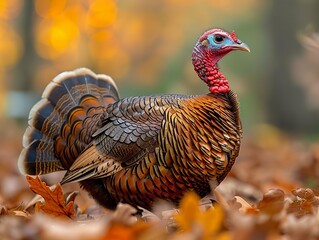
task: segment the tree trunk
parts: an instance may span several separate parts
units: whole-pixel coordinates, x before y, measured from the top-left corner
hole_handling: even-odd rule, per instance
[[[269,54],[268,64],[264,67],[267,72],[265,82],[266,88],[264,92],[267,115],[271,123],[286,131],[293,133],[308,132],[318,131],[319,121],[319,113],[310,109],[307,105],[304,89],[299,86],[293,80],[292,72],[293,62],[302,52],[302,48],[297,38],[298,34],[303,32],[310,23],[318,31],[319,17],[319,1],[279,0],[272,0],[271,8],[267,17],[267,25],[269,41],[271,46]]]

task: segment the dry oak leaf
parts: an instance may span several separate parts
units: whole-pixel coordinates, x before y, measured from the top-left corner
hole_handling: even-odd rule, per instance
[[[43,183],[37,175],[36,178],[30,176],[25,176],[29,184],[30,189],[35,193],[41,195],[44,199],[45,203],[38,202],[35,207],[36,211],[42,212],[52,216],[64,219],[74,219],[75,215],[74,203],[75,202],[71,201],[66,204],[65,200],[64,200],[62,188],[60,184],[56,184],[58,185],[52,191],[49,186],[48,187],[44,181]]]
[[[285,192],[280,189],[270,189],[268,192],[264,193],[263,198],[258,204],[257,208],[259,209],[261,213],[264,213],[270,215],[274,215],[278,214],[284,209],[285,199]]]
[[[290,213],[294,214],[297,218],[307,215],[315,214],[317,211],[319,203],[319,197],[315,195],[315,193],[309,188],[299,188],[292,191],[292,192],[296,197],[289,205],[287,212]]]

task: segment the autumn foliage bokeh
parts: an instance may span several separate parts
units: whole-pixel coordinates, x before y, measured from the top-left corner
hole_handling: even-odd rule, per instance
[[[206,0],[199,4],[195,1],[180,1],[176,0],[154,1],[140,1],[134,2],[128,1],[102,0],[82,1],[68,0],[54,1],[50,0],[20,1],[1,0],[0,10],[1,40],[0,44],[1,70],[0,78],[7,82],[0,85],[0,91],[5,92],[9,90],[35,91],[40,93],[52,78],[59,72],[76,68],[83,66],[91,68],[96,72],[103,72],[113,77],[121,88],[122,95],[176,92],[187,93],[192,92],[188,89],[194,87],[196,93],[206,89],[198,83],[192,69],[190,59],[192,48],[198,35],[209,28],[221,25],[221,18],[224,14],[232,18],[221,26],[239,30],[252,17],[249,13],[253,9],[260,9],[265,3],[249,0],[244,1],[234,9],[230,0],[224,1],[210,1]],[[237,19],[236,24],[232,24],[232,19]],[[172,81],[172,79],[181,80],[183,81]],[[9,107],[7,102],[4,107]],[[238,35],[244,36],[244,32]]]

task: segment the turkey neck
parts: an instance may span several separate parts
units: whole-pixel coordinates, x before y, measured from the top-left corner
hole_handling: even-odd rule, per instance
[[[220,53],[216,53],[211,51],[209,51],[202,47],[196,44],[193,53],[192,58],[192,62],[194,66],[194,70],[196,71],[198,75],[209,87],[209,91],[212,93],[226,93],[230,91],[229,83],[225,76],[223,75],[218,66],[217,63],[222,57],[228,53],[225,51]]]

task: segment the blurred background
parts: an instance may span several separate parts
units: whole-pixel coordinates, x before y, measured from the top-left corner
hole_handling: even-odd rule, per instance
[[[230,31],[235,30],[238,36],[251,47],[251,54],[235,53],[228,56],[219,64],[230,81],[232,89],[237,92],[240,98],[243,123],[247,133],[251,132],[254,126],[260,123],[270,123],[288,132],[306,135],[318,134],[319,83],[318,62],[319,41],[317,35],[311,43],[303,41],[302,35],[319,29],[319,2],[315,0],[286,0],[276,1],[244,0],[240,1],[228,0],[183,1],[177,0],[153,1],[97,0],[86,1],[68,0],[35,0],[31,1],[13,0],[0,0],[0,97],[1,131],[7,131],[8,118],[11,124],[25,124],[25,120],[31,107],[39,98],[42,91],[52,78],[60,72],[86,66],[97,72],[108,74],[116,80],[122,97],[133,95],[141,95],[159,93],[202,93],[207,91],[206,86],[198,81],[191,64],[192,48],[200,34],[209,28],[220,27]]]
[[[259,123],[270,123],[290,133],[305,134],[319,134],[318,122],[319,118],[319,83],[318,64],[319,38],[313,40],[311,50],[308,42],[303,41],[302,35],[317,30],[319,23],[319,2],[315,0],[270,1],[244,0],[240,1],[226,0],[184,1],[177,0],[151,1],[144,0],[136,2],[121,0],[93,0],[89,1],[63,0],[35,0],[31,1],[13,0],[0,0],[0,93],[1,97],[0,110],[2,121],[10,119],[10,124],[19,122],[25,125],[25,120],[31,107],[39,98],[42,91],[52,78],[60,72],[81,67],[88,67],[96,72],[108,74],[116,80],[122,97],[133,95],[141,95],[159,93],[202,93],[207,91],[206,86],[198,81],[191,64],[192,47],[201,33],[209,28],[220,27],[230,31],[235,30],[238,36],[251,47],[251,54],[235,53],[228,56],[220,63],[224,73],[230,81],[232,89],[239,94],[244,127],[248,133]],[[6,124],[1,124],[1,128],[7,129]]]
[[[86,66],[96,72],[109,74],[117,83],[122,97],[134,95],[144,95],[160,93],[198,94],[207,92],[207,86],[198,80],[191,63],[192,49],[199,36],[207,29],[218,27],[231,31],[235,30],[238,37],[250,46],[252,53],[234,52],[220,62],[223,73],[229,79],[231,87],[239,96],[245,139],[257,135],[262,142],[265,135],[270,134],[272,138],[278,132],[315,142],[319,139],[319,36],[316,32],[319,27],[319,0],[205,0],[201,1],[169,0],[158,1],[98,0],[0,0],[0,159],[2,176],[8,175],[7,168],[9,164],[16,172],[16,160],[21,149],[22,136],[27,123],[28,112],[34,103],[38,101],[46,85],[60,72]],[[7,181],[3,177],[0,192],[9,198],[11,188],[14,177]]]

